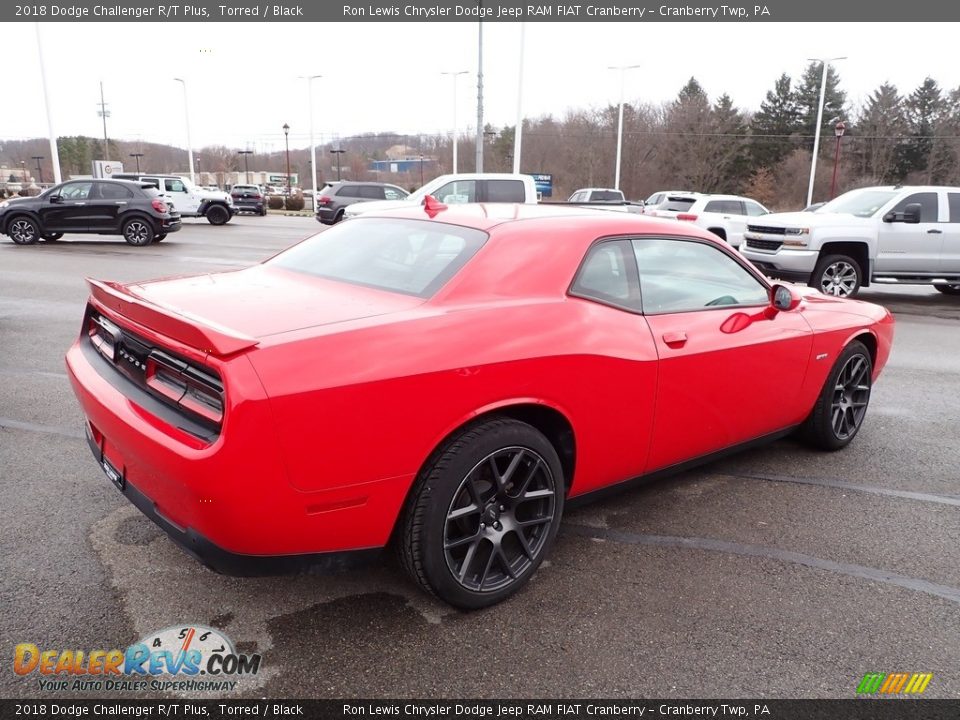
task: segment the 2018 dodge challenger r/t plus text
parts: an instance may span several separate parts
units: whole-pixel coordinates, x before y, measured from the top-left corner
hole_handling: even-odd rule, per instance
[[[260,265],[240,270],[125,285],[93,280],[79,339],[66,355],[69,374],[85,415],[88,440],[100,467],[123,494],[187,550],[216,570],[238,574],[274,572],[305,563],[341,563],[349,551],[375,551],[392,545],[417,584],[459,608],[478,608],[500,601],[523,586],[548,554],[567,502],[632,480],[649,479],[734,449],[797,431],[815,447],[835,451],[850,442],[862,426],[872,388],[890,353],[894,320],[884,308],[799,287],[772,285],[743,258],[706,231],[659,219],[596,210],[508,205],[445,206],[428,197],[423,207],[363,215],[312,237]]]

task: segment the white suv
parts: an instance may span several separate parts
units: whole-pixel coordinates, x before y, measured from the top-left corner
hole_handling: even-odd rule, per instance
[[[666,217],[690,222],[715,234],[734,248],[740,248],[749,219],[769,214],[769,210],[754,200],[745,197],[730,195],[689,193],[685,194],[671,194],[657,207],[648,213],[657,217]]]

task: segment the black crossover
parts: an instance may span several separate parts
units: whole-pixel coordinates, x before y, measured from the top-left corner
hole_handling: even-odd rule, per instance
[[[141,246],[163,240],[168,233],[178,231],[181,226],[180,215],[169,208],[154,186],[141,182],[93,179],[69,181],[52,187],[35,197],[11,199],[0,203],[0,233],[9,236],[15,243],[25,245],[35,243],[41,239],[50,241],[59,239],[65,233],[85,233],[107,235],[122,235],[129,244]]]

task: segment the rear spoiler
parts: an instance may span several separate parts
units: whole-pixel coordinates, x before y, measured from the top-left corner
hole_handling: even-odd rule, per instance
[[[201,351],[219,356],[227,356],[255,346],[260,342],[255,339],[222,327],[216,327],[208,321],[189,317],[179,312],[146,301],[132,294],[122,284],[86,278],[94,299],[103,306],[153,331]]]

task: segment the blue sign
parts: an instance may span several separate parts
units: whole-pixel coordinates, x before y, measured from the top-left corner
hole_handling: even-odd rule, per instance
[[[530,176],[534,178],[536,189],[539,194],[543,197],[552,197],[552,174],[530,173]]]

